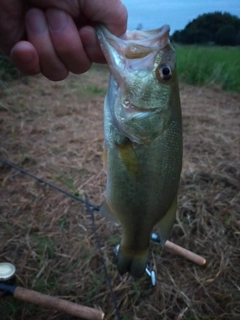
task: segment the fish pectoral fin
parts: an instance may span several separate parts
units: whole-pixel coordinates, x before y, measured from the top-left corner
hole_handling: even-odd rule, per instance
[[[106,218],[107,219],[116,224],[119,224],[119,222],[116,216],[113,211],[110,207],[107,201],[105,200],[101,205],[100,210],[100,214]]]
[[[163,245],[168,239],[172,229],[172,227],[176,219],[177,203],[177,195],[171,206],[163,218],[158,222],[157,227],[157,232],[160,238],[161,244]]]
[[[132,143],[128,138],[127,141],[123,144],[117,144],[116,146],[118,150],[122,161],[127,171],[131,178],[137,178],[138,174],[139,174],[140,170],[139,162],[136,154],[133,148]]]
[[[105,173],[107,173],[108,163],[108,153],[107,149],[106,144],[104,144],[103,155],[103,166]]]

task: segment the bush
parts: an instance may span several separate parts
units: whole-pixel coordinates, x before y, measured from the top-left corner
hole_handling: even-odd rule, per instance
[[[175,31],[171,38],[175,42],[185,44],[203,44],[214,43],[217,45],[229,45],[234,46],[240,44],[240,19],[236,16],[234,16],[228,13],[215,12],[201,15],[196,18],[189,23],[187,25],[183,30],[179,31]]]

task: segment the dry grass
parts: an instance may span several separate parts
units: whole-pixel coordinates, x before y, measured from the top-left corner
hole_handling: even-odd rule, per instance
[[[181,90],[183,113],[184,141],[184,164],[179,195],[179,211],[177,220],[170,240],[207,258],[207,267],[199,267],[153,244],[151,252],[151,261],[157,272],[157,286],[152,288],[147,276],[138,281],[118,275],[114,263],[113,247],[119,242],[120,230],[96,214],[96,223],[107,267],[123,319],[209,320],[216,319],[240,319],[240,250],[240,189],[239,185],[240,165],[239,153],[240,139],[239,121],[240,115],[240,95],[224,93],[216,88],[198,88],[182,85]],[[39,77],[30,79],[28,85],[16,81],[7,89],[0,90],[0,135],[1,139],[0,156],[65,189],[80,196],[86,193],[93,204],[100,204],[105,187],[105,176],[102,169],[102,113],[104,92],[107,87],[107,70],[96,67],[88,73],[79,77],[71,75],[65,82],[51,83]],[[84,206],[18,173],[4,165],[0,165],[0,186],[1,190],[0,207],[0,260],[14,263],[17,268],[17,281],[19,285],[61,297],[82,304],[103,309],[107,319],[115,319],[114,309],[91,225],[91,218]],[[46,310],[6,297],[0,300],[1,319],[39,319],[56,320],[74,318],[51,310]]]

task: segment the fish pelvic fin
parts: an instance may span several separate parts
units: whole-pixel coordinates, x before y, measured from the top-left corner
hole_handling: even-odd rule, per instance
[[[107,219],[116,224],[119,224],[119,222],[117,218],[107,201],[106,199],[101,205],[100,210],[100,214],[106,218]]]
[[[162,219],[158,222],[157,227],[157,232],[160,238],[161,244],[163,245],[168,239],[172,229],[174,223],[176,219],[177,203],[177,196],[176,196],[171,206],[167,212]]]
[[[120,275],[122,275],[128,272],[134,277],[136,278],[140,278],[144,273],[146,268],[148,257],[148,247],[147,249],[137,253],[130,252],[125,248],[123,248],[120,244],[120,246],[117,259],[117,268]]]
[[[127,172],[131,178],[137,178],[140,172],[140,168],[138,159],[136,154],[133,148],[132,143],[129,139],[125,139],[127,140],[122,144],[118,144],[116,145],[120,155],[122,161],[125,167]]]

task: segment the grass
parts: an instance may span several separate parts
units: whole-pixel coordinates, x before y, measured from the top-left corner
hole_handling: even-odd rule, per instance
[[[54,177],[56,181],[58,181],[62,183],[67,189],[71,191],[74,195],[79,196],[81,196],[80,195],[75,185],[74,186],[75,181],[74,180],[74,176],[71,176],[70,178],[65,175],[65,173],[60,170],[58,170],[59,174]]]
[[[219,85],[224,90],[240,92],[240,48],[238,47],[193,46],[175,45],[178,67],[178,73],[180,81],[190,84],[200,86],[212,84]]]
[[[99,215],[95,215],[96,228],[113,289],[124,320],[140,319],[145,320],[235,320],[239,319],[240,232],[239,143],[239,94],[232,93],[205,87],[200,89],[196,87],[180,84],[183,115],[184,153],[178,205],[179,210],[170,240],[203,256],[208,261],[205,267],[198,266],[157,245],[151,244],[150,261],[157,274],[157,285],[152,289],[148,275],[136,281],[130,277],[120,277],[116,269],[113,249],[121,240],[121,228],[108,222]],[[96,244],[90,215],[86,210],[85,206],[8,168],[0,163],[0,261],[8,261],[16,265],[18,285],[81,304],[102,309],[106,315],[106,320],[116,319],[113,305],[105,277],[102,261]],[[1,109],[0,136],[0,156],[13,162],[37,176],[53,183],[72,193],[87,194],[90,202],[96,205],[101,204],[106,185],[106,178],[102,168],[103,128],[103,99],[101,92],[82,99],[76,89],[83,83],[86,87],[106,89],[108,81],[107,69],[92,69],[88,74],[79,76],[71,75],[67,80],[56,84],[39,77],[31,78],[27,87],[20,81],[12,82],[8,87],[15,93],[11,98],[10,108],[19,112],[10,112],[6,109]],[[39,307],[8,297],[1,298],[0,292],[0,320],[36,319],[41,320],[69,320],[73,318],[60,312]],[[2,94],[0,86],[0,96],[4,104],[9,103],[9,95]]]
[[[175,47],[177,55],[178,67],[178,72],[180,81],[190,84],[200,86],[212,84],[214,85],[218,85],[224,90],[240,92],[240,48],[238,47],[197,46],[193,45],[185,46],[176,44]],[[106,85],[103,87],[95,82],[93,78],[95,76],[104,78],[108,72],[108,69],[103,67],[100,65],[93,65],[88,74],[86,82],[69,81],[69,86],[72,90],[72,92],[81,98],[88,98],[92,96],[104,96],[106,91]],[[14,67],[9,58],[0,54],[0,87],[4,87],[6,89],[5,81],[10,81],[24,76]],[[8,106],[0,101],[0,107],[8,110]],[[39,88],[40,91],[44,89]],[[24,79],[27,80],[26,76]]]
[[[100,96],[98,95],[104,96],[106,92],[105,90],[95,85],[88,85],[80,83],[73,82],[69,85],[73,92],[75,94],[80,98],[89,98],[95,96]]]
[[[73,91],[73,93],[81,99],[86,98],[88,98],[96,96],[104,96],[106,92],[106,90],[96,85],[88,84],[90,85],[86,84],[73,82],[71,84],[70,82],[70,87]]]
[[[102,96],[100,97],[104,97],[106,93],[108,82],[108,70],[107,66],[97,65],[99,64],[94,64],[87,73],[83,74],[84,75],[77,76],[78,80],[76,82],[76,78],[72,78],[72,80],[68,82],[69,88],[70,88],[72,93],[82,101],[83,99],[87,99]]]
[[[23,77],[23,76],[20,71],[18,71],[9,58],[0,53],[0,88],[3,84],[4,86],[4,81],[9,81]]]
[[[8,81],[13,79],[16,78],[18,73],[19,73],[12,63],[11,63],[10,59],[2,54],[0,54],[0,84],[2,85],[5,83],[2,81]]]

